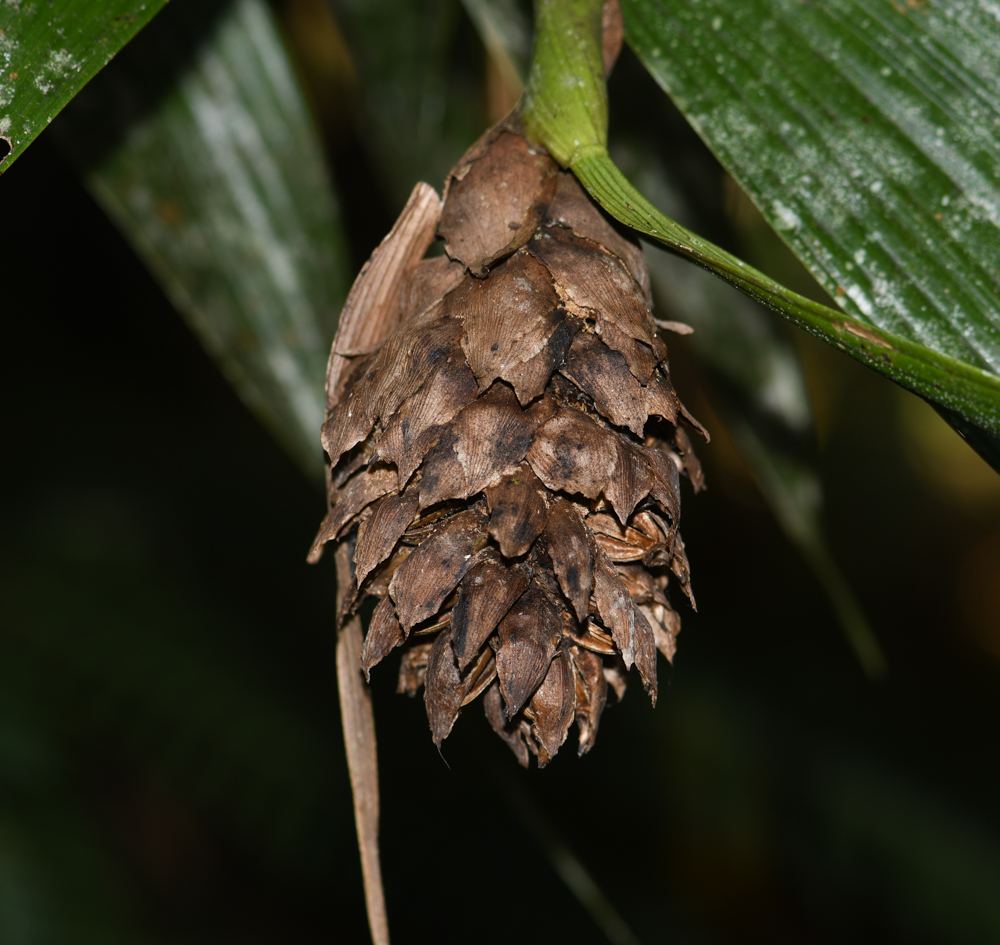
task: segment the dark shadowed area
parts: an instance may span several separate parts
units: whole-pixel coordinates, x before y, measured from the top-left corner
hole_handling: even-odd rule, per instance
[[[797,335],[817,423],[813,448],[824,490],[828,542],[884,649],[889,672],[872,682],[852,654],[821,584],[780,529],[725,425],[725,390],[686,337],[669,335],[671,376],[679,396],[713,436],[696,444],[709,488],[696,497],[684,482],[682,523],[699,612],[675,595],[683,623],[673,668],[661,657],[655,710],[634,671],[620,706],[611,694],[593,750],[577,759],[572,736],[548,768],[523,770],[474,704],[461,714],[438,753],[422,701],[395,694],[398,654],[372,668],[382,799],[382,857],[391,932],[397,942],[1000,943],[1000,480],[927,406],[813,339]],[[0,182],[2,328],[0,406],[5,442],[0,491],[0,942],[246,945],[366,941],[364,903],[335,688],[333,555],[310,567],[304,560],[325,510],[324,498],[242,403],[46,133]],[[689,225],[804,293],[816,287],[626,50],[611,83],[612,141],[639,166],[647,154],[686,199]],[[300,57],[335,171],[356,263],[368,257],[416,178],[408,168],[394,181],[364,123],[368,102],[334,100],[343,87],[312,72],[302,23],[328,28],[315,3],[276,3]],[[491,119],[499,80],[459,3],[436,3],[440,34],[451,39],[442,88],[457,87],[428,167],[442,175]],[[569,849],[628,926],[597,923],[567,885]],[[348,49],[362,31],[346,2],[339,5]]]

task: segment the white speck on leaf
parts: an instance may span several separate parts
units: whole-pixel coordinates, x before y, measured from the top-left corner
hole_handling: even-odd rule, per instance
[[[52,51],[44,69],[49,71],[58,77],[63,77],[72,71],[80,71],[81,66],[66,49],[61,49]]]
[[[18,44],[13,38],[4,32],[0,30],[0,53],[6,66],[10,65],[12,54],[17,50]]]
[[[870,298],[858,285],[850,284],[845,287],[846,294],[852,299],[859,309],[865,316],[870,318],[873,311],[873,307]]]
[[[51,92],[55,85],[55,80],[63,78],[71,72],[80,72],[81,64],[65,49],[51,51],[48,60],[34,80],[36,87],[44,94]]]
[[[797,213],[780,201],[774,201],[772,205],[772,209],[776,217],[776,225],[778,229],[783,230],[798,229],[801,225],[801,221]]]

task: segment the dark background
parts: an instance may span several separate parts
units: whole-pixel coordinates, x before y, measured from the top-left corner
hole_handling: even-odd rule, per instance
[[[472,705],[437,755],[420,701],[395,695],[391,664],[373,674],[382,795],[382,851],[391,927],[396,942],[609,941],[553,869],[553,843],[570,847],[641,942],[1000,942],[1000,768],[1000,481],[925,405],[823,345],[797,337],[813,393],[829,541],[887,652],[888,676],[871,683],[853,658],[817,581],[779,530],[713,411],[710,381],[681,339],[672,345],[671,364],[679,392],[714,434],[700,449],[710,489],[685,499],[683,526],[700,610],[685,609],[678,655],[653,710],[636,686],[605,714],[594,752],[577,760],[570,743],[547,770],[523,772]],[[0,182],[3,310],[0,385],[4,447],[0,493],[0,942],[302,943],[365,941],[365,917],[334,682],[332,562],[310,569],[303,558],[324,510],[323,497],[248,413],[121,237],[86,193],[46,133]],[[650,124],[636,103],[649,102],[662,118],[654,142],[700,210],[703,231],[781,278],[807,279],[626,53],[610,87],[618,129]],[[357,262],[364,259],[398,208],[383,194],[352,120],[337,114],[324,125],[337,181],[369,181],[364,207],[342,187]],[[482,127],[487,123],[486,65],[470,24],[460,18],[454,72],[481,83]]]

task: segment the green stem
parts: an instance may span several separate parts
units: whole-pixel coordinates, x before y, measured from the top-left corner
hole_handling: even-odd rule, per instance
[[[535,44],[521,114],[522,123],[528,138],[541,144],[561,166],[568,167],[586,154],[607,152],[608,107],[601,48],[602,0],[535,0]]]

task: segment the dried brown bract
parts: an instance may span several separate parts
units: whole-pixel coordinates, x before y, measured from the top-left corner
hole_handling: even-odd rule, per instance
[[[702,475],[682,423],[701,429],[681,404],[670,381],[664,344],[650,312],[649,280],[640,248],[614,228],[569,174],[529,147],[514,122],[489,130],[448,176],[443,207],[428,186],[419,184],[399,221],[356,280],[331,355],[323,443],[330,457],[329,510],[310,556],[314,561],[327,541],[343,542],[353,553],[354,571],[341,620],[369,596],[378,599],[360,658],[366,675],[396,647],[403,649],[398,689],[413,695],[422,685],[432,737],[440,746],[464,706],[481,696],[488,721],[525,766],[533,753],[541,766],[557,753],[575,721],[580,754],[592,747],[610,685],[620,699],[632,665],[655,702],[657,649],[671,661],[680,621],[669,600],[668,585],[675,582],[691,600],[688,562],[678,530],[680,474],[702,487]],[[445,241],[446,256],[424,258],[435,229]]]

